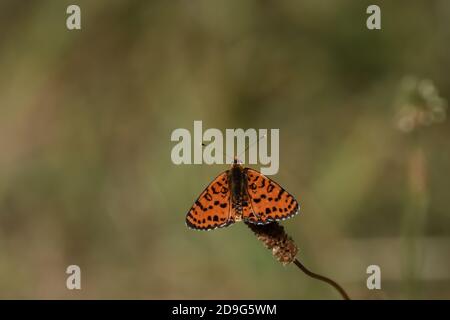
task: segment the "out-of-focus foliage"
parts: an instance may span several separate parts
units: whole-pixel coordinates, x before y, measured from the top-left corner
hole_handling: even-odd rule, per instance
[[[382,1],[382,30],[369,32],[366,27],[368,1],[150,1],[76,1],[82,11],[82,31],[68,31],[65,25],[66,7],[74,1],[44,0],[23,1],[1,0],[0,5],[0,298],[339,298],[332,289],[299,273],[294,266],[281,266],[243,224],[207,233],[188,230],[184,224],[185,213],[206,184],[227,166],[190,165],[176,166],[170,160],[170,133],[177,128],[192,128],[194,120],[203,120],[204,128],[280,128],[280,171],[274,178],[299,199],[303,213],[283,224],[300,248],[299,256],[305,265],[340,282],[354,298],[450,298],[450,178],[450,126],[448,121],[425,127],[418,132],[404,134],[397,126],[398,107],[405,95],[404,78],[430,82],[443,103],[450,95],[450,2],[446,0]],[[70,291],[65,288],[67,265],[78,264],[82,271],[82,291]],[[369,291],[366,287],[366,268],[373,263],[382,269],[382,291]],[[418,197],[413,185],[418,178],[422,184]]]

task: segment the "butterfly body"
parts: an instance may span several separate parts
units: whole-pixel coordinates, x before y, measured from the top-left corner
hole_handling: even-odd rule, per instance
[[[257,171],[250,168],[245,168],[235,160],[231,168],[216,177],[202,193],[187,214],[186,219],[187,226],[193,229],[202,230],[209,230],[227,226],[241,220],[249,223],[258,224],[264,224],[289,218],[298,213],[299,207],[298,203],[293,196],[272,180],[263,175]]]
[[[231,198],[230,200],[232,209],[236,210],[235,211],[235,221],[242,221],[243,206],[244,207],[248,205],[247,185],[247,177],[242,166],[236,162],[228,172],[228,182],[230,186],[231,192]]]

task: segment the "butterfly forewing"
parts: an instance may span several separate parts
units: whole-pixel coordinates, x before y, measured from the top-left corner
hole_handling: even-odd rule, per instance
[[[259,172],[246,167],[245,171],[247,179],[247,189],[250,200],[249,203],[251,207],[251,210],[247,210],[243,215],[243,219],[249,222],[257,224],[264,224],[276,221],[288,219],[298,213],[299,207],[298,203],[293,196],[276,183]]]
[[[235,221],[234,216],[234,212],[231,208],[230,188],[228,178],[228,171],[225,171],[213,180],[201,194],[187,214],[186,219],[186,224],[191,228],[201,230],[209,230],[227,226]]]

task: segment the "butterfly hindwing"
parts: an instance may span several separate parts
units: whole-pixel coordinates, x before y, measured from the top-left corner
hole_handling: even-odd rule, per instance
[[[228,171],[225,171],[212,181],[201,194],[187,214],[186,217],[186,222],[187,226],[193,229],[204,230],[210,230],[221,227],[227,226],[235,221],[234,216],[234,212],[231,208],[230,197],[230,188],[228,180]]]
[[[247,189],[249,197],[249,202],[252,210],[248,210],[249,213],[243,215],[244,220],[257,224],[266,224],[270,222],[288,219],[298,213],[299,205],[295,198],[275,182],[257,171],[249,168],[244,168],[247,178]]]

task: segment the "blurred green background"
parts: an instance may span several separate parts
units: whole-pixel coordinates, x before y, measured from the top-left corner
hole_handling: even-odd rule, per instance
[[[305,276],[293,266],[282,267],[242,223],[211,232],[199,232],[187,229],[184,222],[186,212],[206,185],[228,165],[174,165],[170,159],[172,131],[177,128],[193,129],[193,120],[202,120],[204,128],[280,128],[280,171],[273,178],[294,194],[302,205],[302,213],[283,224],[300,248],[299,258],[308,268],[337,280],[354,299],[450,298],[450,138],[450,124],[444,120],[446,101],[450,95],[450,2],[446,0],[376,1],[382,12],[382,31],[368,31],[366,9],[373,1],[159,1],[111,1],[1,0],[0,5],[0,298],[77,298],[288,299],[341,298],[331,287]],[[66,30],[67,5],[78,4],[82,12],[82,31]],[[66,290],[66,268],[73,263],[82,269],[82,290]],[[373,263],[381,267],[383,289],[368,291],[366,268]]]

